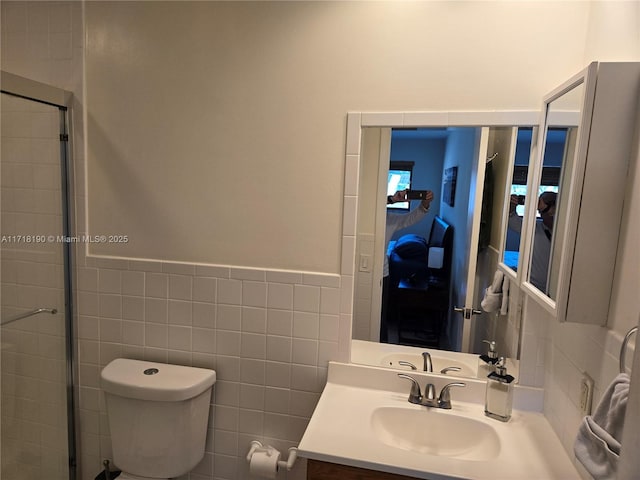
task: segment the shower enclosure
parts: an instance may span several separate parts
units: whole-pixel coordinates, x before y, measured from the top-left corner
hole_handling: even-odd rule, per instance
[[[44,479],[65,480],[75,478],[75,447],[72,316],[69,196],[68,96],[66,92],[13,75],[2,72],[0,168],[0,256],[1,302],[0,321],[0,378],[1,386],[0,409],[1,416],[0,439],[1,478],[20,480]]]

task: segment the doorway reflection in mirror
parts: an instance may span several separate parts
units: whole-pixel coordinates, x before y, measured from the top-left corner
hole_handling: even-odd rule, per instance
[[[434,196],[432,191],[427,190],[419,205],[408,213],[400,213],[391,211],[387,208],[386,216],[385,235],[385,250],[383,270],[383,283],[382,300],[380,341],[385,342],[389,342],[389,331],[392,327],[388,311],[389,301],[390,282],[389,269],[389,255],[388,251],[390,242],[393,236],[399,232],[421,221],[429,212],[429,208]],[[392,205],[398,203],[408,203],[410,199],[410,190],[406,189],[396,192],[388,197],[387,204]]]

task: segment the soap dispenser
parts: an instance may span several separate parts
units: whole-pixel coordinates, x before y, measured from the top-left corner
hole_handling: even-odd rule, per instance
[[[485,379],[490,373],[494,372],[495,366],[498,360],[498,355],[496,351],[496,342],[494,341],[483,340],[483,342],[488,344],[489,348],[486,354],[480,355],[478,361],[478,378]]]
[[[505,422],[509,420],[512,412],[513,386],[514,377],[508,374],[506,369],[504,357],[500,357],[495,366],[495,371],[488,375],[486,387],[485,410],[485,415],[498,420]]]

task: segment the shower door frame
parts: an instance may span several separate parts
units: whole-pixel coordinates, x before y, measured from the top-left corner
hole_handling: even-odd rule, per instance
[[[62,233],[64,237],[69,238],[73,236],[71,208],[72,204],[72,183],[71,156],[69,126],[71,109],[72,93],[61,89],[0,70],[0,93],[22,98],[26,100],[49,105],[58,109],[60,120],[60,153],[62,216]],[[73,297],[72,242],[62,242],[63,257],[64,283],[65,319],[66,393],[68,459],[68,466],[69,480],[76,480],[77,472],[76,441],[75,403],[75,381],[76,375],[73,315],[74,307]]]

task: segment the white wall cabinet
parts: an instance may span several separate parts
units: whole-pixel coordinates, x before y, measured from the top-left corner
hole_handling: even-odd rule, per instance
[[[611,295],[624,201],[628,188],[627,180],[630,163],[637,154],[637,133],[640,86],[640,63],[595,62],[546,96],[543,103],[544,131],[540,136],[531,192],[537,192],[541,183],[542,167],[548,133],[554,129],[566,127],[568,131],[560,183],[546,287],[543,291],[531,281],[532,253],[535,247],[534,232],[538,198],[527,199],[527,270],[524,288],[561,321],[600,325],[606,325]],[[575,105],[564,101],[572,97],[579,99]]]

